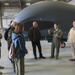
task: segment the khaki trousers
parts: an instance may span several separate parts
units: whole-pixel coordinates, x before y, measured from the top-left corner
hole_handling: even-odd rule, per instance
[[[24,75],[24,69],[25,71],[24,66],[24,56],[23,58],[17,59],[18,58],[14,59],[15,63],[15,67],[17,75]]]
[[[72,55],[72,59],[75,59],[75,43],[71,43]]]

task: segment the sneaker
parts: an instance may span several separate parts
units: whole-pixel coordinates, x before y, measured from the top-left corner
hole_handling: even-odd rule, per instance
[[[69,59],[69,61],[75,61],[75,59]]]

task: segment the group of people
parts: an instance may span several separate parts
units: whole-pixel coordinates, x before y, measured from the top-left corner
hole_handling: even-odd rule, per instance
[[[29,29],[28,36],[30,39],[32,44],[33,50],[34,58],[37,59],[36,48],[37,45],[39,52],[39,58],[44,58],[45,60],[46,56],[45,58],[42,53],[40,41],[41,37],[41,34],[39,29],[38,24],[35,20],[33,23],[33,26]],[[51,46],[51,54],[50,58],[54,58],[55,56],[56,60],[58,59],[60,50],[59,51],[60,47],[61,40],[63,33],[63,31],[59,28],[59,24],[58,23],[54,23],[54,30],[49,29],[48,32],[49,35],[53,35],[53,38]],[[72,54],[72,58],[68,60],[71,61],[75,61],[75,19],[73,22],[73,26],[70,30],[68,34],[68,40],[67,38],[68,41],[71,45]],[[56,49],[56,55],[55,52],[55,47]],[[55,55],[54,56],[54,54],[55,54]]]
[[[22,23],[18,23],[14,21],[11,21],[9,26],[11,26],[5,31],[4,36],[5,40],[7,41],[8,47],[8,52],[10,49],[11,44],[13,41],[15,49],[15,54],[19,48],[19,51],[16,58],[12,59],[9,58],[13,66],[14,72],[18,73],[16,74],[19,75],[24,75],[24,70],[25,72],[24,65],[24,57],[28,52],[25,46],[25,39],[23,34],[24,28],[24,24]],[[39,57],[40,59],[44,59],[47,58],[43,56],[40,42],[41,38],[41,34],[39,29],[38,24],[35,20],[33,23],[33,26],[29,29],[28,33],[28,37],[30,38],[32,44],[33,50],[34,59],[38,59],[37,56],[36,50],[36,46],[38,47]],[[56,60],[57,60],[59,56],[59,50],[60,52],[59,48],[60,50],[60,44],[63,32],[62,31],[59,27],[59,24],[55,23],[54,26],[54,30],[53,32],[50,28],[48,31],[48,34],[51,35],[53,35],[53,38],[51,46],[51,54],[50,58],[54,58],[55,56]],[[71,44],[72,54],[72,59],[71,57],[70,61],[75,61],[75,21],[73,21],[73,26],[70,30],[68,36],[68,40]],[[54,53],[55,51],[55,47],[56,49],[56,54]],[[0,74],[1,75],[2,73]]]
[[[39,58],[41,58],[45,59],[47,57],[44,57],[42,53],[40,41],[41,37],[41,34],[39,29],[38,24],[35,20],[33,23],[33,26],[29,29],[28,36],[30,39],[32,44],[33,50],[34,58],[37,59],[36,48],[37,45],[39,53]],[[49,35],[50,34],[53,34],[53,39],[51,49],[51,57],[49,58],[54,58],[54,52],[55,50],[54,50],[56,46],[56,59],[58,59],[59,54],[60,42],[61,37],[63,32],[61,31],[63,30],[59,29],[59,27],[57,23],[55,25],[54,23],[54,28],[55,30],[54,31],[48,30]]]

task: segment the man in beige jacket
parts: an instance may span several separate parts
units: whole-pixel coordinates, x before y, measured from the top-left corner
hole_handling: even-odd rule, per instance
[[[73,61],[75,61],[75,19],[73,22],[73,26],[70,30],[68,34],[68,42],[72,43],[71,44],[72,54],[72,58],[68,60]]]

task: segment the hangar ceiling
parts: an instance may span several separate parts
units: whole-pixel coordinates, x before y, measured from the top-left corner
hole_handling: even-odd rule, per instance
[[[0,0],[0,3],[1,7],[21,7],[22,8],[32,4],[37,2],[40,1],[61,1],[68,2],[72,0]]]

